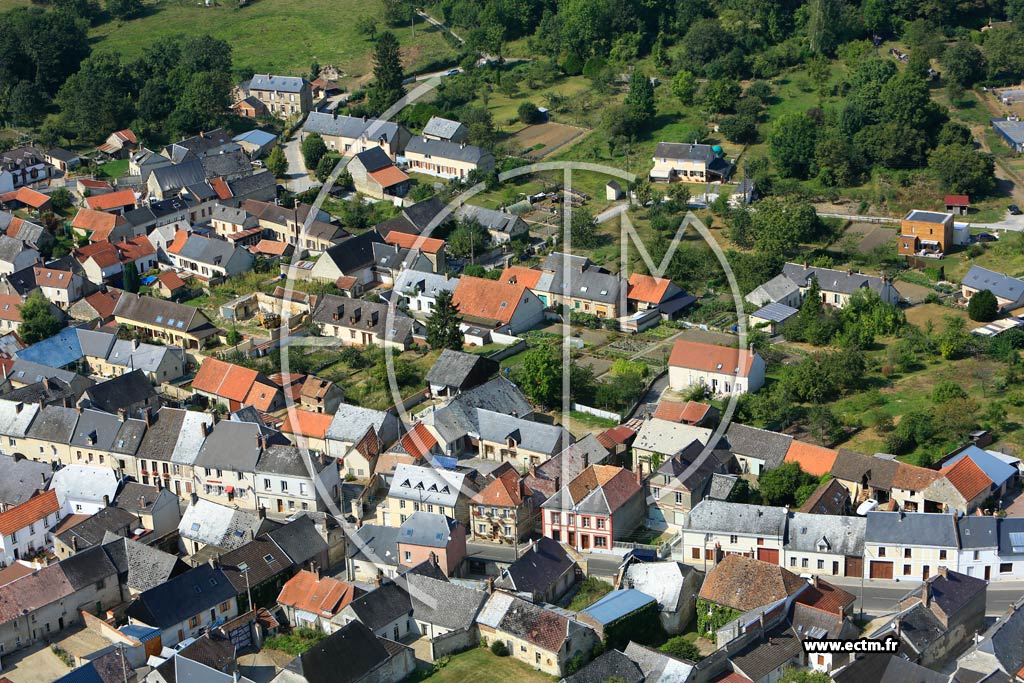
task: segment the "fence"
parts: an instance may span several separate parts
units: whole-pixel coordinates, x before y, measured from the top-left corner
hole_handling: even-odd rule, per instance
[[[600,418],[612,420],[618,422],[622,422],[622,416],[618,413],[607,411],[576,403],[572,403],[571,406],[572,410],[595,416]]]
[[[492,360],[499,361],[512,356],[524,350],[527,345],[526,340],[522,339],[518,339],[516,342],[490,353],[487,357]]]
[[[398,417],[402,411],[407,411],[412,408],[427,400],[429,393],[429,389],[423,389],[403,399],[400,403],[394,405],[388,409],[388,412]]]
[[[857,222],[879,224],[897,224],[901,223],[901,219],[896,218],[871,216],[853,215],[833,213],[817,213],[820,218],[833,218]]]

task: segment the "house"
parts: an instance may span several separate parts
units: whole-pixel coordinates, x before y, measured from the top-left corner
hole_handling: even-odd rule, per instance
[[[258,129],[254,129],[233,137],[233,141],[239,144],[246,153],[253,159],[261,158],[270,152],[276,144],[278,138],[275,134]]]
[[[343,404],[338,407],[326,434],[328,455],[338,459],[344,472],[362,479],[370,477],[373,473],[377,459],[387,446],[398,440],[399,430],[399,421],[393,413]]]
[[[653,158],[654,166],[649,173],[649,179],[653,182],[677,182],[704,183],[728,180],[734,170],[734,166],[717,153],[711,145],[661,142],[657,146]]]
[[[347,233],[335,234],[340,228],[330,223],[331,215],[322,210],[314,210],[313,205],[297,202],[292,209],[270,202],[247,200],[240,207],[248,215],[254,216],[267,237],[298,247],[320,251],[324,250],[306,240],[313,240],[319,233],[325,233],[327,237],[340,239]],[[309,221],[309,229],[304,228]],[[327,248],[336,244],[331,242]]]
[[[87,208],[93,210],[112,214],[116,216],[124,215],[128,210],[133,209],[136,205],[137,199],[134,191],[127,189],[86,197],[84,201]]]
[[[185,293],[188,289],[187,283],[176,272],[169,270],[165,270],[158,275],[156,281],[150,286],[162,297],[168,299],[173,299]]]
[[[30,247],[39,251],[45,252],[51,248],[54,243],[54,236],[43,226],[12,215],[8,213],[1,213],[0,218],[0,227],[5,223],[6,236],[20,240]]]
[[[506,542],[517,543],[533,533],[540,518],[540,508],[543,498],[535,493],[526,484],[523,476],[511,468],[496,477],[471,498],[471,531],[474,540]]]
[[[35,148],[30,146],[23,146],[0,153],[0,194],[6,194],[23,187],[47,180],[50,176],[52,166],[45,160],[45,155]]]
[[[898,241],[898,254],[903,255],[940,255],[948,251],[954,244],[954,214],[919,210],[911,210],[901,221],[900,235]]]
[[[803,471],[816,477],[820,477],[830,472],[838,455],[838,451],[793,439],[789,445],[784,462],[798,464]]]
[[[559,425],[549,425],[516,416],[478,408],[476,414],[479,456],[487,460],[496,460],[500,462],[508,462],[522,471],[527,471],[531,467],[547,461],[571,442],[573,437],[567,430]]]
[[[243,273],[252,269],[254,257],[249,251],[224,240],[208,238],[197,234],[179,231],[166,251],[172,266],[178,269],[179,274],[194,277],[207,282],[218,282],[229,277]]]
[[[413,136],[405,147],[405,156],[408,167],[411,171],[442,178],[464,180],[475,171],[492,171],[495,167],[495,160],[492,154],[483,148],[463,142],[453,142],[429,138],[422,136]]]
[[[489,646],[496,641],[503,641],[510,656],[545,673],[556,676],[566,675],[568,663],[578,656],[586,658],[600,640],[595,632],[575,619],[541,606],[535,605],[503,591],[496,591],[490,597],[476,618],[482,641]]]
[[[277,598],[277,604],[282,608],[289,623],[299,627],[306,627],[329,632],[328,622],[355,598],[363,594],[362,590],[352,585],[327,576],[323,576],[315,572],[302,570],[298,572],[284,584]]]
[[[809,588],[809,583],[797,575],[772,563],[737,554],[727,556],[708,572],[699,592],[699,600],[742,613],[779,602],[791,602],[805,590]]]
[[[618,276],[610,274],[589,261],[586,257],[571,255],[560,252],[552,252],[538,269],[527,269],[515,266],[506,268],[499,280],[507,283],[524,285],[531,289],[546,307],[568,306],[572,311],[605,318],[616,318],[619,314],[620,290],[623,285]]]
[[[114,319],[118,324],[137,330],[152,339],[159,339],[171,344],[188,349],[200,349],[215,341],[221,330],[212,324],[206,316],[196,308],[160,299],[125,292],[118,300],[114,308]]]
[[[691,448],[694,443],[698,444],[697,452],[707,444],[713,433],[711,429],[704,427],[697,427],[655,417],[644,421],[637,432],[632,445],[633,467],[636,472],[642,469],[649,472],[657,469],[663,461]]]
[[[713,405],[696,401],[675,401],[663,399],[659,401],[652,416],[653,418],[693,426],[702,426],[709,427],[717,424],[719,417],[719,410]]]
[[[685,390],[700,383],[713,395],[754,393],[764,386],[766,363],[757,352],[680,339],[675,340],[669,360],[669,386],[676,391]]]
[[[496,361],[483,356],[444,349],[427,374],[426,381],[433,396],[454,396],[484,383],[498,371],[498,365]]]
[[[19,560],[32,558],[47,548],[49,540],[49,531],[61,520],[61,507],[55,491],[49,490],[12,507],[0,514],[0,561],[6,567]]]
[[[268,115],[268,109],[262,102],[255,97],[250,95],[242,98],[231,105],[231,109],[239,116],[254,119]]]
[[[486,592],[453,583],[438,575],[435,567],[428,563],[429,571],[423,565],[405,574],[413,611],[413,619],[418,631],[429,646],[429,653],[423,652],[424,658],[433,661],[466,648],[480,645],[476,619],[488,596]]]
[[[572,481],[591,465],[605,463],[609,457],[609,451],[593,434],[589,434],[570,445],[554,457],[531,470],[526,477],[526,485],[536,492],[548,499],[562,488],[561,481]]]
[[[422,130],[422,137],[433,140],[460,143],[465,142],[468,138],[468,130],[466,126],[460,122],[433,115]]]
[[[65,174],[81,165],[81,157],[71,151],[58,147],[53,147],[43,153],[44,161],[58,170]]]
[[[158,538],[177,530],[181,516],[178,498],[174,493],[160,484],[151,486],[132,481],[126,481],[111,504],[137,517],[143,528],[153,533]]]
[[[375,199],[385,199],[389,197],[404,197],[408,192],[410,184],[409,177],[395,165],[393,161],[381,147],[375,146],[355,154],[346,169],[352,177],[355,190]]]
[[[387,245],[397,248],[400,254],[409,254],[405,259],[411,264],[407,268],[413,270],[436,273],[444,273],[446,269],[445,248],[446,244],[444,240],[404,232],[396,230],[391,230],[384,236],[384,240]],[[429,262],[429,267],[412,267],[411,262],[423,258]],[[413,257],[414,252],[419,255]]]
[[[695,297],[684,291],[669,279],[636,273],[632,273],[629,277],[627,291],[627,309],[632,312],[639,312],[653,310],[659,310],[664,319],[674,319],[678,313],[696,301]]]
[[[801,302],[811,284],[811,279],[816,279],[820,288],[823,303],[838,308],[844,307],[852,296],[862,289],[869,289],[885,302],[896,306],[899,300],[899,294],[888,277],[871,276],[849,271],[842,271],[833,269],[809,267],[787,262],[783,267],[783,274],[799,288]]]
[[[309,274],[310,280],[329,282],[333,283],[341,289],[350,290],[356,295],[361,294],[362,288],[375,283],[376,277],[374,270],[374,246],[383,243],[383,239],[374,229],[357,236],[346,239],[339,244],[329,247],[314,264]]]
[[[0,513],[5,512],[32,499],[39,493],[47,491],[53,472],[52,467],[47,463],[18,456],[0,455]],[[45,409],[40,414],[45,414]]]
[[[211,549],[203,554],[221,554],[236,549],[266,531],[278,525],[254,513],[229,507],[201,498],[193,494],[190,504],[183,514],[178,527],[181,549],[194,557],[206,548]]]
[[[453,302],[458,308],[460,317],[465,325],[477,325],[508,334],[517,334],[535,327],[544,319],[544,305],[539,298],[524,285],[467,276],[462,276],[454,291]]]
[[[468,526],[469,518],[469,500],[473,491],[467,487],[464,491],[466,475],[459,472],[402,464],[396,467],[386,498],[377,509],[377,519],[380,524],[399,527],[416,512],[422,511],[449,516]]]
[[[958,453],[947,459],[941,464],[946,467],[966,458],[973,461],[993,483],[992,495],[997,497],[1005,494],[1008,489],[1014,486],[1020,475],[1020,471],[1007,456],[996,451],[984,450],[971,444]]]
[[[642,522],[645,512],[645,498],[639,475],[622,468],[606,465],[591,465],[542,504],[543,535],[560,542],[564,540],[570,546],[579,550],[611,549],[613,541],[628,535]]]
[[[109,182],[84,178],[78,178],[75,182],[75,191],[84,198],[84,197],[95,194],[102,194],[114,191],[114,186]]]
[[[994,673],[997,677],[989,680],[1010,680],[1024,668],[1024,649],[1020,648],[1021,634],[1024,630],[1024,611],[1022,601],[1018,599],[1010,605],[1006,612],[999,617],[993,625],[979,635],[976,642],[969,647],[957,660],[956,676],[958,680],[983,680]]]
[[[709,499],[702,500],[690,511],[688,521],[681,531],[682,539],[680,547],[683,554],[682,561],[704,571],[732,555],[742,555],[778,565],[785,539],[787,520],[786,509],[779,507],[749,505]]]
[[[257,505],[258,510],[264,508],[279,515],[291,515],[297,510],[327,511],[336,506],[340,498],[340,481],[337,461],[320,453],[308,453],[290,445],[268,445],[261,453],[253,471]]]
[[[129,155],[129,175],[139,177],[143,185],[147,183],[150,175],[154,169],[171,165],[171,160],[163,155],[143,147]]]
[[[705,451],[699,442],[690,442],[689,446],[677,454],[665,460],[650,477],[648,482],[649,500],[645,525],[650,528],[661,529],[677,529],[685,524],[687,513],[709,494],[715,475],[726,474],[726,466],[714,450]]]
[[[920,588],[910,593],[899,601],[899,610],[896,615],[871,632],[870,637],[877,640],[892,634],[899,640],[901,654],[914,663],[933,668],[941,667],[981,631],[985,622],[985,606],[986,582],[981,579],[950,571],[941,566],[937,574],[925,580]]]
[[[848,514],[852,509],[852,502],[849,490],[837,479],[832,478],[817,487],[800,508],[799,512],[808,513],[839,516]]]
[[[763,626],[758,622],[748,628],[742,639],[737,639],[728,657],[728,662],[733,670],[732,676],[739,678],[724,678],[723,681],[730,683],[734,680],[756,683],[768,683],[779,680],[786,669],[803,667],[805,660],[804,644],[800,635],[788,621],[783,621],[774,626]]]
[[[893,579],[898,577],[905,580],[927,579],[941,566],[948,566],[958,549],[956,515],[931,513],[880,512],[867,512],[864,551],[865,578]]]
[[[745,296],[745,301],[759,307],[763,307],[775,303],[792,308],[798,308],[802,301],[802,293],[800,287],[792,280],[783,273],[774,277],[756,288]]]
[[[113,414],[121,414],[133,417],[142,417],[152,411],[158,410],[160,406],[160,399],[146,374],[141,370],[134,370],[96,384],[87,389],[77,404],[83,408],[92,408]]]
[[[136,515],[112,506],[104,508],[93,514],[81,519],[79,515],[72,516],[52,531],[53,553],[59,558],[64,559],[89,549],[103,545],[107,537],[136,538],[135,530],[139,528],[140,523]]]
[[[45,298],[62,309],[66,308],[83,297],[85,287],[83,278],[69,270],[62,270],[38,266],[33,268],[37,285],[42,291]]]
[[[405,304],[411,314],[423,316],[432,312],[436,304],[437,296],[442,292],[452,293],[459,284],[459,278],[450,278],[445,274],[437,274],[407,269],[402,271],[395,276],[393,290],[395,294],[401,297],[400,302]]]
[[[186,363],[183,350],[178,347],[141,343],[135,340],[119,340],[115,337],[109,339],[109,345],[106,349],[106,356],[92,355],[93,351],[83,347],[83,358],[92,374],[107,377],[118,377],[136,371],[143,373],[152,385],[159,385],[168,381],[176,380],[184,374]],[[79,335],[86,334],[86,330],[80,330]],[[99,336],[103,333],[93,333]]]
[[[787,540],[784,546],[785,564],[791,571],[818,576],[844,576],[859,577],[863,574],[861,564],[864,551],[866,520],[862,517],[852,517],[823,514],[811,514],[792,511],[789,515]]]
[[[657,600],[660,621],[667,634],[674,635],[683,633],[695,617],[696,597],[701,578],[696,570],[689,566],[679,562],[670,561],[660,562],[642,562],[631,559],[621,576],[618,587],[636,590]]]
[[[341,115],[335,113],[311,112],[307,118],[302,131],[303,137],[315,133],[322,137],[329,150],[346,156],[358,154],[372,148],[381,148],[391,160],[395,160],[405,149],[411,134],[403,125],[389,121]]]
[[[393,578],[398,575],[399,564],[397,542],[399,527],[384,526],[376,524],[362,524],[355,532],[356,538],[347,545],[346,570],[348,580],[374,584],[386,577]]]
[[[413,319],[397,310],[391,311],[388,304],[380,302],[373,302],[328,294],[321,297],[319,304],[311,316],[314,323],[318,324],[321,336],[329,336],[338,339],[345,345],[366,346],[378,346],[396,349],[400,351],[406,350],[412,343],[416,324]]]
[[[135,149],[138,144],[138,140],[134,132],[129,129],[124,129],[110,134],[104,143],[97,148],[102,153],[112,158],[117,159],[127,158],[131,152]]]
[[[261,102],[271,114],[280,118],[287,118],[300,116],[308,113],[312,108],[312,86],[305,78],[259,74],[255,74],[249,82],[248,89],[249,96]]]
[[[961,216],[965,216],[969,213],[970,203],[970,199],[968,195],[954,195],[950,194],[945,196],[944,201],[945,212]]]
[[[462,571],[462,565],[466,558],[466,527],[460,522],[446,515],[421,510],[412,514],[401,524],[396,540],[399,562],[401,566],[412,567],[429,560],[436,563],[441,572],[446,576],[458,576]]]
[[[416,658],[412,648],[374,634],[372,630],[358,621],[352,621],[316,644],[293,660],[272,679],[272,683],[333,683],[340,680],[338,662],[345,662],[343,680],[347,683],[400,683],[416,670]]]
[[[983,268],[977,265],[972,265],[968,272],[964,277],[961,284],[961,293],[964,298],[969,300],[973,295],[982,290],[987,290],[995,295],[1000,311],[1006,312],[1024,306],[1024,281],[1010,276]]]
[[[229,152],[240,149],[239,145],[232,141],[230,133],[220,128],[209,131],[203,131],[198,134],[167,145],[162,153],[177,165],[190,158],[200,158],[213,155],[218,155],[222,152]]]
[[[179,194],[183,189],[202,185],[206,180],[206,173],[202,159],[195,157],[189,157],[181,162],[152,169],[146,184],[150,196],[160,200],[170,199]]]
[[[772,336],[782,333],[786,324],[795,318],[800,310],[781,303],[773,302],[767,304],[748,316],[748,326],[752,329],[762,329]]]
[[[519,557],[503,570],[494,583],[494,587],[514,594],[533,603],[555,603],[571,588],[583,578],[583,572],[575,560],[560,543],[545,536],[531,541]]]
[[[164,583],[141,593],[126,611],[130,623],[147,625],[161,630],[161,644],[169,647],[196,636],[233,618],[238,615],[238,605],[234,589],[220,568],[205,564],[194,568]]]
[[[61,505],[62,512],[67,515],[76,514],[92,515],[109,505],[114,498],[121,483],[121,476],[112,468],[75,464],[70,464],[56,471],[53,475],[50,485],[51,490],[56,492]]]
[[[969,513],[980,507],[997,487],[973,458],[965,457],[949,463],[939,471],[942,477],[934,481],[922,494],[928,499],[945,500],[942,511],[959,511],[963,513]],[[953,491],[956,496],[949,496]]]
[[[836,683],[859,683],[870,680],[880,683],[904,683],[911,680],[921,683],[948,683],[949,676],[918,665],[896,654],[876,654],[860,655],[851,663],[831,673],[832,680]],[[953,680],[970,680],[958,677]]]
[[[427,255],[415,248],[404,248],[394,244],[372,244],[373,264],[371,270],[374,281],[386,286],[393,287],[395,280],[400,273],[406,270],[418,271],[428,273],[433,273],[435,269]],[[421,238],[392,231],[388,236],[401,234],[406,236],[410,242],[421,240]]]
[[[422,233],[449,226],[454,223],[449,209],[436,196],[431,198],[402,208],[400,214],[377,225],[376,230],[382,237],[386,237],[394,231],[418,235]]]
[[[460,206],[455,212],[456,217],[461,220],[474,220],[486,229],[493,245],[499,245],[506,244],[514,239],[528,235],[529,225],[519,216],[506,211],[489,209],[467,203]]]
[[[40,258],[39,251],[26,245],[23,241],[4,235],[0,235],[0,274],[9,275],[39,262]]]

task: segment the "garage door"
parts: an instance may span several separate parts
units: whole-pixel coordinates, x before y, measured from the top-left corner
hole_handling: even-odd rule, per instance
[[[850,577],[858,577],[862,576],[863,568],[862,566],[863,562],[862,558],[850,556],[845,557],[845,576]]]
[[[872,561],[870,568],[870,578],[875,579],[893,579],[893,562],[888,562]]]
[[[779,560],[779,550],[775,549],[759,548],[757,551],[757,559],[766,562],[774,564],[778,564]]]

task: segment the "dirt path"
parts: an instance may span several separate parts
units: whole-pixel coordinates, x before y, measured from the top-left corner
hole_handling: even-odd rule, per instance
[[[1015,203],[1020,204],[1024,201],[1024,180],[1014,171],[1003,163],[1000,159],[996,157],[994,171],[999,191],[1004,192],[1011,197]],[[992,153],[991,149],[986,138],[987,127],[983,125],[975,125],[970,127],[972,135],[984,152]],[[984,108],[994,117],[998,117],[1002,115],[1001,111],[992,103],[990,99],[976,92],[972,92]]]

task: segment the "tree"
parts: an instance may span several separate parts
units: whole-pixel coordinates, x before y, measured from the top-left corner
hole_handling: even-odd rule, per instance
[[[671,83],[671,91],[680,101],[683,105],[692,105],[699,86],[696,78],[693,73],[686,70],[679,70],[675,75]]]
[[[636,124],[641,126],[647,123],[655,114],[654,90],[649,77],[642,70],[635,70],[631,77],[629,91],[625,99],[625,104],[629,110],[631,118]]]
[[[523,354],[523,361],[515,373],[518,385],[533,402],[542,406],[555,406],[561,396],[562,384],[562,360],[556,348],[546,346],[530,349]]]
[[[719,130],[726,139],[737,144],[747,144],[755,142],[757,137],[757,122],[753,117],[747,116],[734,115],[722,119],[719,124]]]
[[[37,289],[32,292],[21,306],[20,311],[22,322],[18,330],[18,334],[25,343],[30,345],[51,337],[65,327],[52,310],[52,305],[43,295],[41,290]]]
[[[781,465],[760,475],[758,483],[759,492],[767,505],[794,505],[797,492],[804,485],[817,483],[816,478],[802,470],[799,464],[795,462],[786,462]]]
[[[315,59],[311,62],[309,80],[314,81],[318,79],[321,71],[320,63]]]
[[[489,235],[484,227],[476,219],[468,218],[460,221],[448,238],[448,248],[456,257],[473,259],[475,254],[486,250],[489,243]]]
[[[788,668],[783,671],[782,676],[777,683],[831,683],[832,679],[825,673],[818,671],[811,671],[792,668]]]
[[[326,182],[330,174],[333,170],[338,161],[338,157],[328,154],[324,154],[320,159],[316,167],[315,173],[318,181],[322,183]]]
[[[378,23],[374,18],[367,16],[362,16],[355,22],[356,31],[361,35],[367,36],[371,40],[375,40]]]
[[[404,75],[397,38],[389,31],[384,31],[377,40],[373,59],[374,63],[374,82],[369,95],[369,108],[375,114],[381,114],[390,106],[404,95],[403,85]]]
[[[113,17],[119,19],[130,19],[140,15],[142,11],[143,7],[141,0],[106,0],[105,7],[108,13]]]
[[[539,123],[543,121],[543,116],[535,104],[531,102],[523,102],[518,108],[517,113],[519,120],[523,123],[529,125]]]
[[[304,159],[305,165],[308,169],[317,169],[319,162],[327,153],[328,149],[322,137],[317,133],[312,133],[305,138],[301,144],[301,151]]]
[[[671,638],[658,649],[672,656],[694,662],[698,661],[704,657],[694,643],[685,639],[682,635]]]
[[[577,208],[572,211],[570,230],[571,239],[574,246],[586,249],[597,246],[600,241],[600,235],[597,228],[597,222],[589,210],[581,208]]]
[[[271,171],[276,178],[280,179],[286,177],[288,170],[288,162],[282,148],[278,146],[271,150],[266,159],[265,163],[267,169]]]
[[[701,103],[713,112],[718,114],[730,111],[735,107],[742,91],[739,82],[733,79],[719,78],[708,82],[701,93],[700,98]]]
[[[458,316],[458,307],[452,302],[452,291],[441,291],[436,295],[434,309],[428,318],[426,324],[426,332],[427,342],[433,350],[444,348],[456,350],[461,350],[464,343],[464,336],[460,328],[460,322]]]
[[[807,179],[809,175],[818,128],[812,119],[802,113],[790,113],[782,115],[776,120],[769,139],[769,154],[776,168],[782,176],[802,179]]]
[[[52,207],[58,211],[63,211],[71,207],[73,203],[73,198],[70,192],[66,188],[60,187],[51,192],[49,195]]]
[[[944,51],[941,60],[945,78],[966,88],[971,86],[984,76],[986,64],[984,55],[979,47],[968,41],[961,40]]]
[[[134,261],[129,261],[124,265],[123,276],[123,286],[126,291],[132,293],[138,293],[141,285],[140,276],[136,265]]]
[[[968,305],[968,313],[971,320],[978,322],[990,322],[996,319],[999,309],[998,302],[994,294],[989,290],[985,289],[977,292],[971,296]]]
[[[988,194],[993,188],[995,167],[992,155],[975,150],[972,146],[965,144],[952,144],[941,146],[932,151],[928,157],[929,169],[938,177],[944,188],[952,192],[967,194],[976,197]]]
[[[11,122],[17,126],[31,126],[38,123],[45,113],[46,97],[35,83],[23,79],[11,88],[7,97],[7,112]],[[2,107],[0,107],[0,115],[2,115]]]

